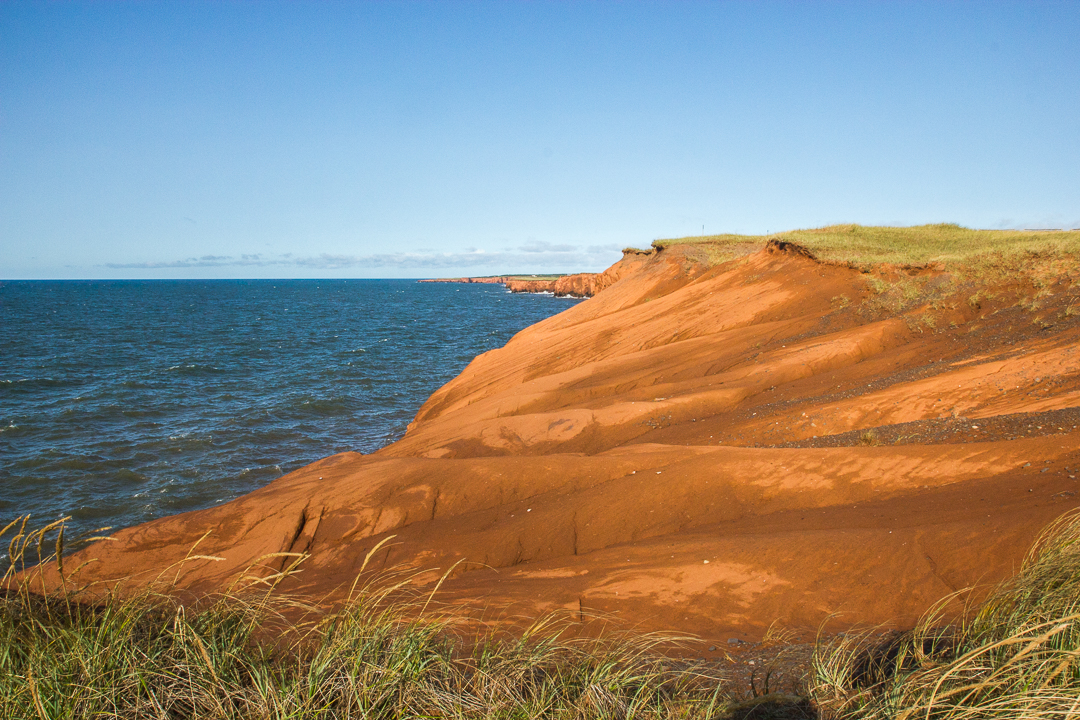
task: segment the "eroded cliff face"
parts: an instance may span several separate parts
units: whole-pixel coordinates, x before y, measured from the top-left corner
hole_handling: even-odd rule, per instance
[[[604,612],[641,629],[678,629],[713,638],[759,633],[775,619],[791,627],[813,628],[837,611],[836,623],[911,623],[933,603],[954,590],[999,579],[1013,572],[1039,528],[1076,504],[1080,413],[1080,336],[1071,281],[1060,279],[1036,306],[1015,303],[1025,288],[1002,289],[995,300],[969,302],[968,294],[900,316],[876,306],[868,276],[852,269],[821,264],[791,248],[773,247],[712,267],[677,247],[645,255],[630,254],[596,281],[597,296],[518,333],[505,347],[483,354],[424,404],[403,439],[369,456],[348,453],[321,460],[232,503],[131,528],[81,552],[67,567],[95,558],[80,571],[80,581],[150,580],[163,574],[194,591],[218,589],[243,574],[267,575],[302,555],[303,571],[285,582],[289,589],[333,597],[347,592],[362,567],[431,569],[420,585],[461,560],[439,594],[483,613],[531,616],[555,609]],[[196,553],[221,559],[183,561],[197,543]]]
[[[418,281],[423,283],[434,282],[496,284],[503,284],[513,293],[549,293],[562,297],[571,297],[586,298],[594,296],[620,279],[627,273],[638,267],[652,255],[654,251],[632,250],[624,250],[623,259],[602,273],[582,273],[563,276],[553,279],[534,279],[527,276],[497,276],[427,279]]]
[[[602,273],[582,273],[564,276],[551,280],[532,280],[511,277],[503,278],[504,283],[511,292],[544,293],[549,292],[559,296],[570,296],[582,298],[592,297],[613,284],[627,274],[642,266],[652,254],[648,251],[624,251],[623,259]]]

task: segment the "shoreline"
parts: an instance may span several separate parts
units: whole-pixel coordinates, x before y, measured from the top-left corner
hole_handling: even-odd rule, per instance
[[[463,283],[502,284],[512,293],[549,294],[559,297],[569,297],[577,299],[590,298],[618,280],[621,274],[612,271],[621,264],[617,263],[606,271],[599,273],[582,273],[562,275],[504,275],[472,277],[424,279],[417,281],[425,283]],[[628,255],[637,251],[626,250],[624,254],[624,261]]]

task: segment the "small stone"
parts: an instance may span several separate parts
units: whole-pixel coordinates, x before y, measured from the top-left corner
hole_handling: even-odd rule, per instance
[[[717,649],[718,648],[714,645],[709,647],[709,651],[711,652],[715,652]]]
[[[738,638],[729,638],[727,642],[730,645],[737,645],[741,643],[742,641]]]

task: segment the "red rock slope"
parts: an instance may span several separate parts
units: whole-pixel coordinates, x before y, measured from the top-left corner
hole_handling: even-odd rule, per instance
[[[372,455],[344,454],[321,460],[231,503],[130,528],[80,553],[101,560],[82,569],[82,580],[151,579],[162,573],[197,591],[222,587],[257,561],[265,575],[300,554],[308,556],[288,586],[317,594],[346,592],[371,549],[392,535],[368,567],[446,568],[463,559],[439,592],[445,600],[471,602],[490,615],[535,614],[558,608],[605,612],[642,629],[678,629],[721,640],[734,633],[758,634],[776,618],[788,626],[814,628],[833,611],[845,622],[908,624],[940,597],[974,583],[995,581],[1015,569],[1040,526],[1076,504],[1080,466],[1078,323],[1068,304],[1076,295],[1064,279],[1035,304],[1015,305],[1031,288],[1003,288],[994,302],[959,296],[899,317],[876,306],[868,274],[819,263],[794,248],[777,245],[710,268],[680,245],[646,255],[629,254],[610,272],[617,280],[595,297],[517,334],[505,347],[483,354],[425,403],[403,439]],[[221,557],[173,565],[189,553]]]

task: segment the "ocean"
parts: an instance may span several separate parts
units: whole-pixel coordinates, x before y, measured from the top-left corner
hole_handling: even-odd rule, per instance
[[[421,404],[479,353],[504,345],[518,330],[568,308],[575,300],[507,292],[501,285],[424,283],[408,280],[237,280],[229,281],[12,281],[0,283],[0,527],[29,512],[32,527],[67,516],[70,538],[106,527],[117,529],[167,515],[214,506],[260,488],[281,475],[320,458],[346,450],[369,453],[400,438]]]

